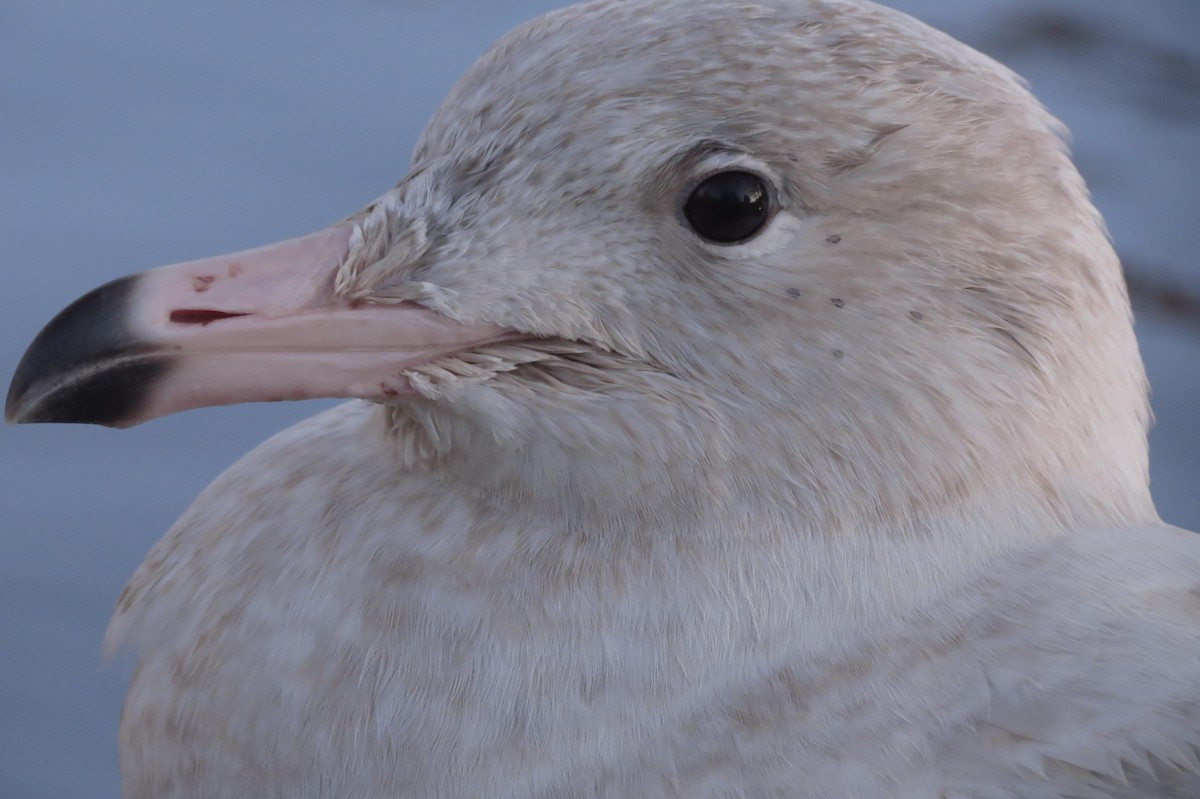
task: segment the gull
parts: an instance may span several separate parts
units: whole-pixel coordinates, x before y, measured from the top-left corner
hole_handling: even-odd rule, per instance
[[[197,406],[326,396],[350,400],[264,442],[215,481],[154,548],[120,597],[105,645],[137,656],[118,736],[124,794],[131,799],[466,797],[1200,797],[1200,538],[1159,521],[1147,487],[1147,390],[1119,262],[1064,142],[1064,130],[1006,68],[919,22],[863,0],[599,0],[555,12],[512,31],[466,73],[429,124],[399,185],[354,215],[301,239],[121,278],[78,300],[43,329],[16,370],[5,411],[9,421],[129,425]]]

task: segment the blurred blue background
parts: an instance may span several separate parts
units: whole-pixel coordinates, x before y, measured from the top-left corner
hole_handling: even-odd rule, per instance
[[[156,0],[4,0],[0,12],[0,375],[6,385],[25,346],[52,315],[87,289],[128,272],[295,236],[336,220],[388,189],[403,174],[417,133],[454,80],[486,46],[515,24],[560,4],[551,0],[426,1],[374,0],[209,0],[203,3]],[[129,664],[101,664],[99,646],[114,599],[147,550],[210,479],[260,440],[322,406],[313,403],[214,409],[186,413],[123,432],[86,427],[35,426],[0,430],[0,798],[117,797],[116,727]],[[1012,65],[1074,133],[1076,156],[1111,227],[1135,291],[1139,333],[1154,387],[1153,488],[1165,520],[1200,530],[1200,273],[1195,262],[1200,194],[1200,2],[1190,0],[896,0],[892,3]]]

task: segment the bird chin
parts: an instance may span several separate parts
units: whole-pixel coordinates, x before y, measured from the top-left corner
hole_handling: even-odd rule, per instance
[[[382,405],[390,440],[394,443],[403,466],[410,468],[443,463],[455,450],[474,451],[480,446],[501,445],[520,440],[528,417],[541,416],[556,409],[577,415],[585,405],[620,387],[629,390],[631,372],[658,373],[663,371],[649,362],[583,341],[557,338],[532,338],[497,342],[450,355],[404,372],[408,389],[376,403]]]
[[[601,392],[616,385],[612,372],[628,370],[637,366],[649,367],[648,363],[582,341],[551,338],[534,338],[499,342],[452,354],[407,370],[404,375],[416,396],[432,400],[452,399],[467,387],[490,383],[516,395],[532,395],[549,390],[578,394]]]

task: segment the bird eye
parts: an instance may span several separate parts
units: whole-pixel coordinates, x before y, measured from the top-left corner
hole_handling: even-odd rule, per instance
[[[752,173],[737,170],[718,173],[704,180],[692,193],[684,205],[683,212],[692,229],[703,238],[716,243],[731,244],[747,240],[760,231],[768,219],[770,212],[769,192],[763,179]]]

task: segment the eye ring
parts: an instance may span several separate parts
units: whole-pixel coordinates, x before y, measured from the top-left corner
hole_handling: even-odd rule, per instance
[[[741,169],[728,169],[710,175],[693,188],[683,206],[683,216],[692,230],[703,239],[712,243],[727,245],[743,243],[755,237],[766,225],[772,215],[772,200],[768,182],[757,174]]]

